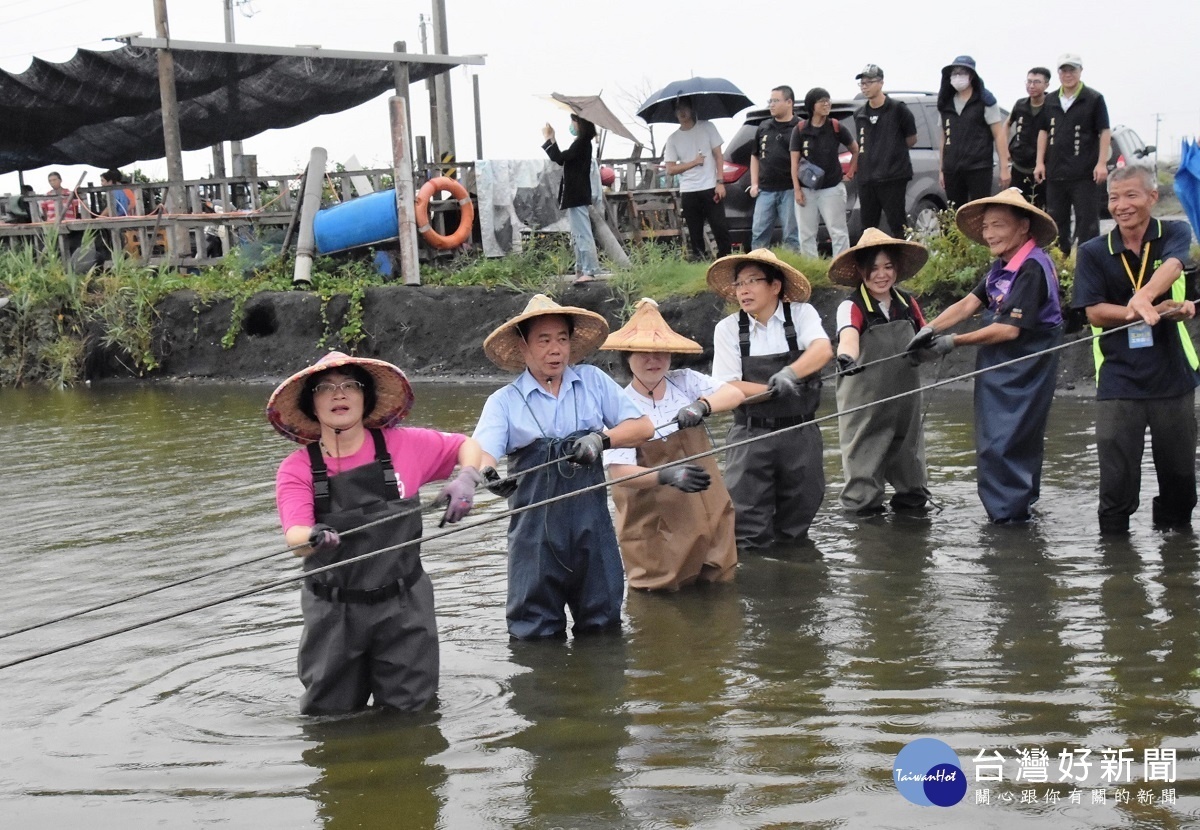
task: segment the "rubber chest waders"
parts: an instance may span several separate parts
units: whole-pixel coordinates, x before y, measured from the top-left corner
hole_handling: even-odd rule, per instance
[[[818,425],[811,424],[770,439],[732,448],[727,451],[725,480],[735,506],[737,543],[739,547],[753,548],[804,538],[824,496],[825,482],[822,458],[822,440]],[[730,444],[810,420],[820,402],[820,379],[801,382],[798,396],[738,407],[726,441]],[[749,317],[744,311],[739,312],[739,341],[743,381],[765,384],[771,375],[797,360],[803,352],[798,346],[789,303],[783,302],[784,328],[788,349],[785,353],[750,356]]]
[[[305,687],[300,709],[307,714],[355,711],[366,706],[369,698],[376,704],[409,711],[424,706],[437,693],[439,658],[432,583],[421,567],[418,544],[307,578],[301,593],[304,627],[299,650],[299,676]],[[422,527],[418,498],[400,498],[396,475],[381,431],[370,429],[376,461],[330,477],[316,443],[308,446],[314,477],[316,519],[343,532],[391,514],[411,514],[344,537],[336,549],[312,554],[303,561],[306,571],[421,537]]]

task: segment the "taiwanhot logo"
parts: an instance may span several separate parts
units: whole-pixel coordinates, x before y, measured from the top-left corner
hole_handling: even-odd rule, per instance
[[[965,795],[967,788],[966,776],[953,749],[942,741],[932,738],[922,738],[907,743],[897,755],[893,767],[893,780],[900,794],[912,803],[923,806],[950,807],[961,801]]]

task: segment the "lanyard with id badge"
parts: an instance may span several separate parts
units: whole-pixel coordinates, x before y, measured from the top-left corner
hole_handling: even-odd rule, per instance
[[[1127,329],[1128,347],[1132,349],[1148,348],[1154,345],[1153,331],[1150,325],[1143,321]],[[1119,257],[1125,269],[1135,293],[1142,287],[1148,262],[1150,261],[1150,244],[1148,241],[1144,246],[1139,273],[1136,282],[1126,259],[1123,255]]]

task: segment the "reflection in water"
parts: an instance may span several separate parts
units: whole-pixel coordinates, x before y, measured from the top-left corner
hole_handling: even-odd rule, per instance
[[[305,719],[297,714],[296,646],[300,624],[296,589],[269,592],[0,673],[0,810],[6,826],[380,826],[466,828],[857,827],[1183,827],[1200,809],[1200,762],[1197,757],[1200,556],[1195,536],[1153,533],[1139,514],[1129,541],[1096,542],[1096,478],[1090,402],[1063,398],[1052,409],[1039,522],[1020,528],[988,528],[975,492],[970,395],[939,389],[926,419],[931,486],[944,510],[923,520],[888,517],[853,523],[827,504],[812,530],[814,544],[746,557],[732,584],[697,587],[666,596],[635,592],[627,598],[625,635],[558,643],[509,644],[504,629],[504,524],[490,524],[423,544],[423,559],[435,583],[444,661],[438,708],[425,717],[371,713],[344,719]],[[0,441],[12,450],[0,470],[0,501],[10,519],[0,631],[280,549],[271,481],[285,451],[261,416],[270,386],[112,387],[61,393],[1,393]],[[906,741],[938,736],[957,750],[967,770],[979,749],[1111,747],[1178,748],[1178,804],[975,804],[976,784],[960,806],[930,812],[904,803],[890,781],[891,762]],[[297,572],[294,557],[281,557],[0,643],[0,661]],[[490,387],[418,385],[413,423],[469,432]],[[834,493],[840,481],[836,436],[826,431],[827,470]],[[476,518],[500,514],[505,503],[485,495]],[[1018,783],[996,788],[1020,797]]]

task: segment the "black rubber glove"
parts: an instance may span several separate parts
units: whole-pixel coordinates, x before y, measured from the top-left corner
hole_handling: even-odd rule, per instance
[[[942,334],[934,337],[928,348],[935,354],[942,356],[946,355],[955,348],[954,336],[950,334]]]
[[[688,428],[700,425],[705,417],[711,413],[711,406],[707,401],[701,398],[680,408],[676,416],[676,421],[681,428]]]
[[[937,333],[931,325],[926,325],[918,331],[916,335],[910,340],[906,348],[905,352],[912,352],[929,347]]]
[[[315,552],[323,552],[335,549],[340,543],[339,533],[332,527],[326,524],[318,523],[312,527],[308,540],[308,545]]]
[[[693,464],[668,467],[658,472],[658,483],[674,487],[686,493],[692,493],[704,491],[711,485],[711,475],[701,467]]]
[[[838,354],[836,358],[838,369],[838,374],[845,376],[851,376],[857,374],[863,370],[857,359],[847,354]]]
[[[582,466],[588,466],[594,464],[600,457],[604,449],[605,437],[601,432],[591,432],[575,440],[566,458],[572,463]]]
[[[503,479],[495,469],[495,467],[487,466],[480,471],[487,489],[495,495],[506,499],[512,496],[516,491],[518,486],[516,480]]]
[[[798,384],[799,378],[790,365],[773,374],[767,381],[767,386],[775,398],[783,398],[797,396],[799,392]]]

